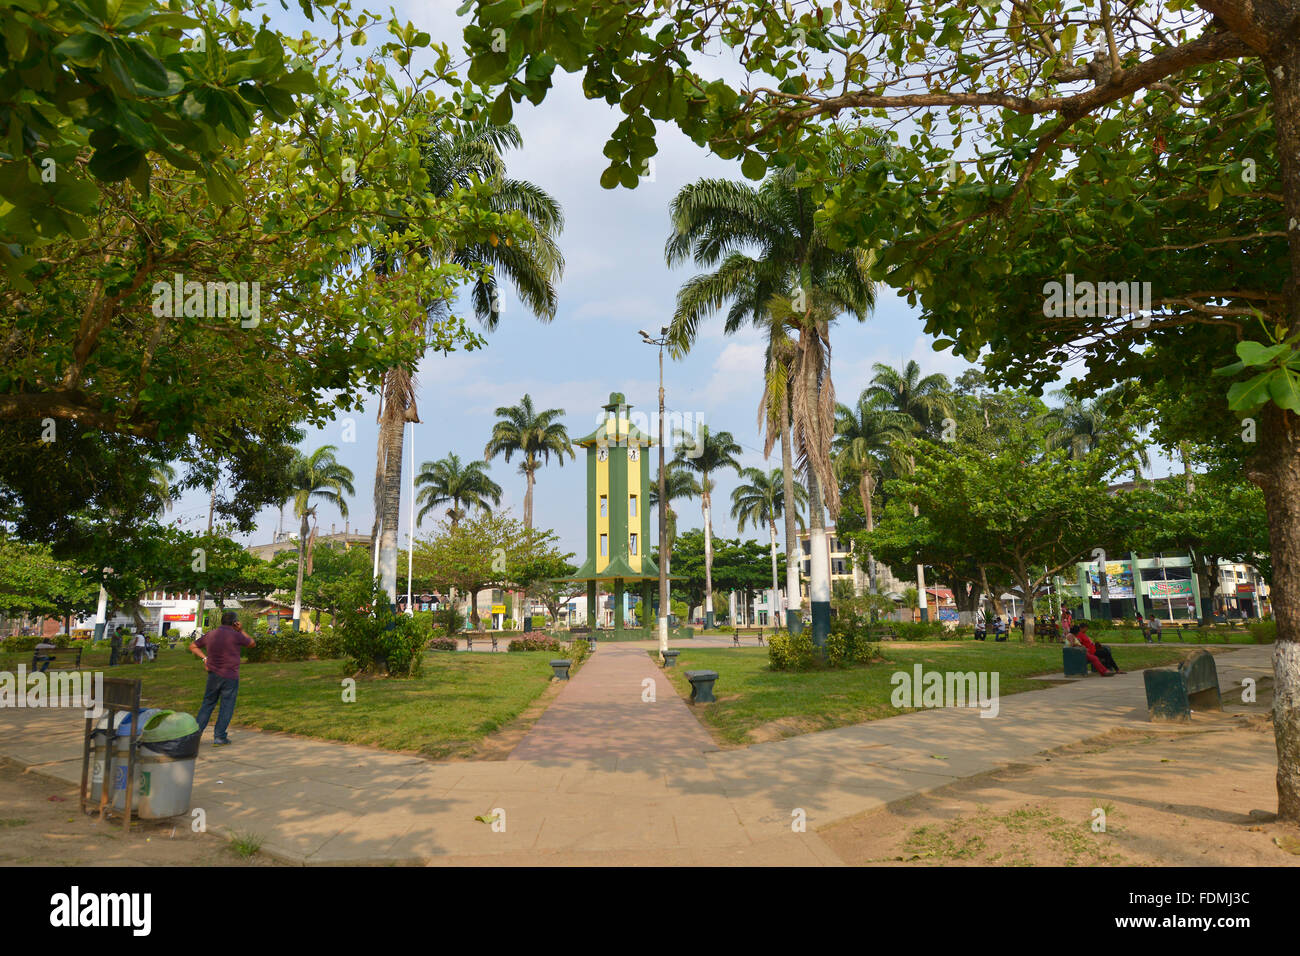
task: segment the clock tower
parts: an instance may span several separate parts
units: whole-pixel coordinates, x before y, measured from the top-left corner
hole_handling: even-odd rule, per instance
[[[587,560],[571,580],[587,582],[588,625],[595,626],[597,597],[602,581],[614,591],[613,626],[616,635],[624,632],[624,595],[628,588],[641,593],[643,629],[650,634],[652,595],[660,574],[657,564],[649,557],[650,537],[649,502],[650,479],[648,450],[653,444],[651,438],[632,423],[624,395],[611,392],[600,425],[589,435],[574,443],[587,450]]]

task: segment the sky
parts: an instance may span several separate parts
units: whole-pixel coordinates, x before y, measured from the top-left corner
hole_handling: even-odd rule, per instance
[[[605,139],[622,116],[616,108],[582,97],[579,75],[556,74],[554,88],[540,106],[517,105],[514,118],[525,146],[505,155],[510,176],[532,181],[559,199],[567,222],[559,240],[567,265],[558,286],[559,308],[553,321],[545,325],[528,313],[504,282],[502,322],[481,351],[426,356],[417,372],[419,422],[413,431],[416,467],[454,452],[464,461],[482,457],[499,406],[517,404],[527,392],[539,408],[560,408],[572,439],[590,433],[610,392],[622,392],[633,410],[653,414],[657,405],[657,351],[641,342],[638,329],[655,332],[671,319],[677,288],[696,271],[690,263],[670,269],[663,259],[670,200],[681,187],[704,176],[742,179],[738,163],[718,159],[692,143],[673,126],[660,125],[653,178],[634,189],[603,190],[599,184]],[[762,386],[764,341],[751,329],[724,337],[720,317],[704,323],[694,348],[682,361],[664,360],[667,410],[693,415],[714,430],[729,430],[743,447],[742,466],[780,467],[779,446],[765,462],[756,412]],[[971,366],[949,353],[934,352],[916,309],[882,286],[874,314],[864,323],[842,319],[832,329],[832,373],[838,399],[850,405],[871,379],[873,362],[899,367],[914,359],[925,373],[940,372],[952,377]],[[534,506],[535,524],[555,530],[564,549],[585,560],[585,466],[580,458],[542,467],[537,476]],[[349,527],[370,533],[378,406],[372,399],[363,414],[353,414],[355,441],[349,442],[344,418],[308,435],[302,447],[307,453],[326,443],[337,446],[339,460],[354,471],[357,495],[349,502]],[[461,31],[454,13],[459,0],[399,3],[396,12],[458,51]],[[503,492],[502,506],[521,518],[525,481],[514,458],[509,465],[498,459],[489,468]],[[718,476],[713,520],[715,535],[738,536],[729,503],[735,476]],[[207,521],[207,494],[201,490],[184,494],[172,512],[185,529],[202,530]],[[262,512],[256,533],[239,537],[246,543],[270,542],[279,520],[274,507]],[[277,29],[295,33],[308,26],[298,13],[282,14],[277,3],[267,8]],[[344,518],[335,507],[320,507],[320,530],[343,530]],[[678,506],[681,528],[701,526],[697,501]],[[404,489],[400,530],[405,547],[411,501]],[[417,531],[417,537],[432,531],[442,513],[434,512]],[[403,473],[409,483],[412,449],[408,440]],[[286,510],[285,526],[297,524]],[[745,537],[763,537],[747,527]]]

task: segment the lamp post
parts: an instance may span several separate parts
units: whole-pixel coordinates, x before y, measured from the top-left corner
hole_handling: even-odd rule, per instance
[[[659,438],[658,496],[659,587],[658,641],[661,661],[665,659],[665,653],[668,649],[668,616],[670,608],[669,586],[666,570],[666,545],[667,513],[665,459],[665,436],[664,432],[665,398],[663,379],[663,352],[669,329],[661,326],[659,339],[654,338],[644,330],[639,330],[644,343],[659,349],[659,420],[658,424]]]

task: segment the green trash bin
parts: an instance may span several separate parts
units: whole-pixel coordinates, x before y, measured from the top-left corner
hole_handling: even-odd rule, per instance
[[[138,736],[132,806],[141,819],[160,819],[187,813],[190,807],[195,766],[201,732],[194,717],[187,713],[157,710],[140,712],[142,732]],[[114,808],[125,810],[125,787],[130,729],[130,720],[119,726],[115,740],[114,767]]]

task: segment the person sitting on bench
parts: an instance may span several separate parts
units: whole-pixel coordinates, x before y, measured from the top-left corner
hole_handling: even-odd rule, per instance
[[[1082,647],[1090,664],[1094,667],[1101,676],[1111,676],[1114,672],[1106,667],[1098,655],[1096,645],[1088,636],[1082,624],[1072,624],[1070,633],[1074,643]]]
[[[55,649],[56,645],[47,639],[43,639],[40,643],[36,644],[34,650],[34,663],[38,665],[33,670],[44,673],[48,672],[49,666],[53,658],[48,652]]]

